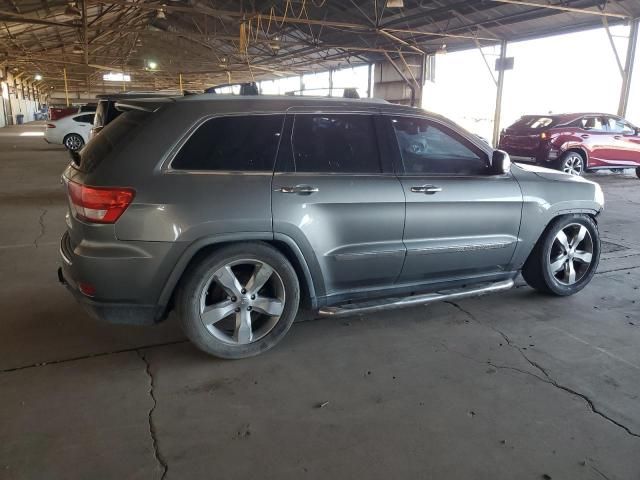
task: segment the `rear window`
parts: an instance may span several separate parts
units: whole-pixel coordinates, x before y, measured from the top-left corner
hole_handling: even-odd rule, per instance
[[[281,133],[284,115],[256,115],[248,116],[219,117],[208,120],[193,133],[172,162],[171,167],[177,170],[247,171],[272,171],[276,153]]]
[[[557,123],[557,119],[553,117],[539,116],[523,116],[515,123],[509,128],[512,129],[526,129],[537,130],[545,128],[549,128]]]
[[[121,148],[134,137],[138,128],[151,114],[150,112],[136,111],[128,111],[121,115],[114,121],[110,123],[83,148],[80,153],[81,162],[79,167],[80,171],[89,172],[93,170],[109,155],[117,149]]]

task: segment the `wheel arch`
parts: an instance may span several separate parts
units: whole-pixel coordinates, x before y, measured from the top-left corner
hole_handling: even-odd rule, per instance
[[[581,214],[589,216],[597,225],[597,218],[601,211],[595,208],[563,208],[551,212],[546,221],[536,231],[527,236],[530,241],[520,242],[523,246],[517,247],[512,257],[511,264],[514,269],[520,270],[542,238],[547,231],[550,225],[557,219],[564,216],[575,214]],[[525,244],[530,246],[524,249]]]
[[[566,147],[568,148],[563,149],[562,153],[563,157],[566,153],[574,152],[577,153],[582,156],[582,157],[584,161],[584,170],[588,169],[589,161],[589,157],[588,153],[586,149],[582,147],[574,145],[570,146]]]
[[[275,239],[273,234],[269,232],[261,233],[217,236],[202,238],[191,243],[182,254],[176,263],[168,277],[160,294],[158,304],[162,306],[164,314],[162,320],[171,309],[174,297],[181,280],[192,265],[196,264],[200,259],[223,247],[233,244],[259,242],[266,243],[283,254],[292,265],[297,274],[301,289],[301,299],[309,304],[309,308],[317,308],[316,281],[301,250],[289,236],[277,235]]]

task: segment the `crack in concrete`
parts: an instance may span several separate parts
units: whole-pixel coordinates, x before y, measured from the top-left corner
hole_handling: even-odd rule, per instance
[[[532,375],[542,381],[550,384],[557,388],[580,398],[586,402],[590,410],[604,419],[622,429],[628,434],[634,437],[640,438],[640,434],[634,432],[630,428],[605,414],[599,410],[588,396],[573,389],[559,383],[539,364],[528,357],[521,347],[513,343],[511,339],[503,332],[492,325],[482,322],[473,314],[456,303],[451,301],[445,301],[466,315],[480,325],[490,329],[501,336],[509,347],[519,352],[523,359],[542,374],[544,378],[527,371],[527,374]],[[509,369],[524,372],[514,367],[504,367]],[[497,368],[495,365],[491,365]]]
[[[40,216],[38,221],[40,229],[38,236],[34,239],[33,244],[37,249],[38,247],[38,241],[45,235],[46,231],[46,227],[44,223],[44,218],[49,210],[43,208]]]
[[[597,275],[607,273],[622,271],[627,270],[633,270],[639,268],[640,268],[640,265],[636,266],[628,267],[623,267],[615,269],[608,270],[596,271],[595,275]]]
[[[167,342],[140,346],[105,352],[93,353],[81,356],[64,359],[54,360],[46,362],[42,362],[0,370],[0,373],[8,373],[28,369],[64,363],[88,359],[105,356],[122,353],[132,352],[136,352],[141,349],[145,349],[154,348],[179,344],[188,342],[186,340],[179,340],[175,341]]]
[[[150,363],[141,349],[136,350],[138,355],[145,364],[145,369],[146,373],[149,378],[149,394],[152,400],[153,404],[148,413],[149,432],[152,440],[155,458],[162,470],[161,480],[164,480],[168,472],[168,465],[159,448],[156,429],[153,419],[153,414],[157,406],[157,400],[154,391],[155,386],[154,377],[152,373]]]

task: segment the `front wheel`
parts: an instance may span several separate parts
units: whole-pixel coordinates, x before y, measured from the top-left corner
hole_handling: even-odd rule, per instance
[[[575,151],[570,151],[563,154],[559,160],[558,163],[559,170],[572,175],[581,176],[584,172],[586,168],[585,162],[583,156]]]
[[[68,134],[64,139],[64,144],[67,149],[71,151],[78,151],[82,148],[84,144],[84,140],[80,135],[76,134]]]
[[[560,217],[553,220],[537,243],[523,267],[522,274],[528,284],[539,291],[560,296],[567,296],[579,292],[589,283],[595,273],[599,261],[600,251],[600,240],[597,226],[590,216],[575,214]]]
[[[207,353],[222,358],[235,359],[253,356],[272,348],[284,337],[294,320],[298,309],[300,295],[299,284],[295,271],[289,262],[279,251],[264,243],[242,243],[223,248],[204,258],[188,271],[177,295],[176,309],[186,335],[196,346]]]

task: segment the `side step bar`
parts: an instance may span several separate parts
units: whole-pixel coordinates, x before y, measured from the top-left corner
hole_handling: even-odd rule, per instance
[[[342,306],[328,307],[324,307],[319,310],[319,315],[325,317],[340,317],[400,308],[411,306],[422,305],[434,302],[446,300],[454,300],[469,297],[478,296],[511,289],[514,284],[514,279],[508,279],[503,281],[477,285],[469,288],[461,288],[410,296],[402,298],[391,298],[383,299],[373,302],[371,301],[358,304],[347,304]]]

